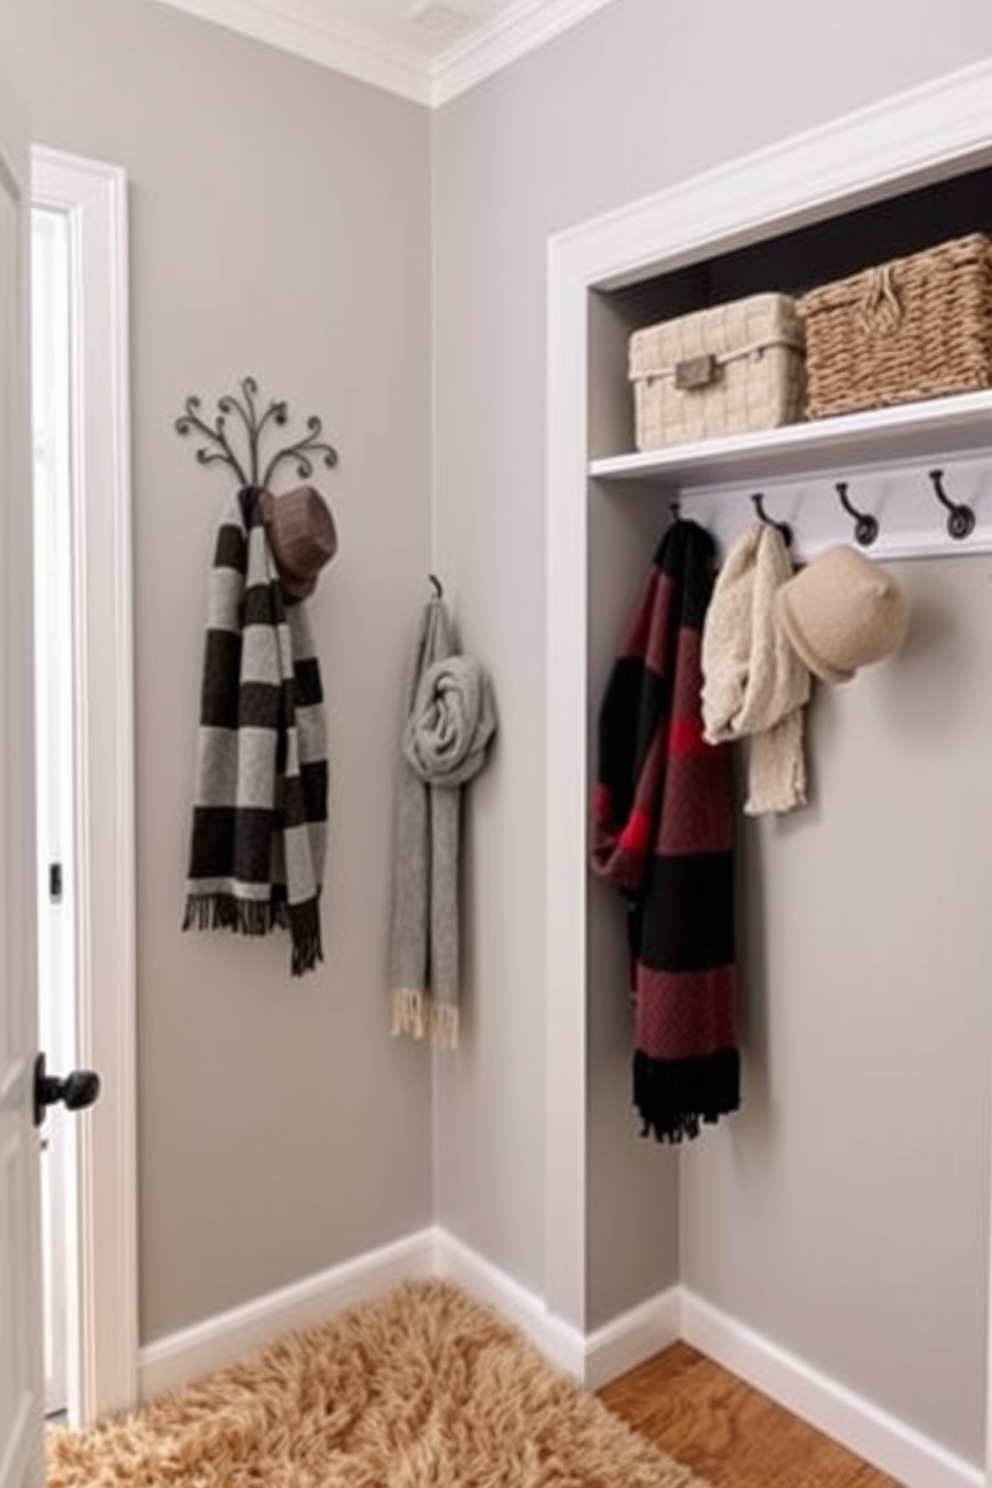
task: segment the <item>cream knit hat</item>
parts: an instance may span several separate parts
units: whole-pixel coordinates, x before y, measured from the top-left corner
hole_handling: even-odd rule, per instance
[[[909,620],[908,604],[902,590],[890,572],[851,546],[837,546],[826,551],[778,589],[775,598],[776,617],[787,638],[812,673],[827,682],[838,683],[850,680],[858,669],[898,651],[906,636]]]

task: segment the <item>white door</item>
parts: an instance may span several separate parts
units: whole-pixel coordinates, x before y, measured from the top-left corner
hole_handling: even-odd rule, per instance
[[[43,1413],[41,1350],[41,1281],[38,1192],[40,1143],[33,1122],[34,1061],[36,1050],[36,1002],[32,754],[31,497],[28,420],[26,255],[28,202],[26,181],[0,127],[0,1488],[38,1488],[42,1481],[41,1436]]]

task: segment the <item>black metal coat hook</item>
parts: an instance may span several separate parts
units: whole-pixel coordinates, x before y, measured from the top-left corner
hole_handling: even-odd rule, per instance
[[[434,596],[435,600],[440,601],[443,597],[443,587],[439,578],[431,572],[428,577],[431,585],[434,591]]]
[[[855,540],[861,546],[869,546],[875,542],[879,533],[879,524],[876,518],[871,514],[858,511],[848,499],[848,482],[837,481],[835,487],[842,507],[849,515],[855,519]]]
[[[242,400],[230,394],[218,399],[218,412],[211,423],[201,415],[201,399],[190,395],[185,401],[185,413],[176,420],[175,426],[178,433],[186,437],[195,431],[208,442],[196,451],[197,462],[205,465],[219,462],[228,464],[235,473],[241,486],[268,488],[275,472],[284,461],[295,462],[299,479],[306,479],[313,475],[313,456],[320,456],[328,469],[337,464],[337,450],[320,438],[323,423],[315,414],[305,421],[308,433],[297,441],[276,451],[262,469],[260,462],[260,438],[270,422],[281,427],[288,422],[287,402],[274,399],[260,415],[256,401],[258,385],[253,377],[247,376],[240,381]],[[240,436],[233,439],[236,430],[240,430]]]
[[[936,497],[949,513],[947,521],[947,531],[950,537],[957,540],[965,539],[973,532],[976,520],[974,511],[969,505],[952,502],[943,488],[943,469],[930,470],[929,475]]]
[[[751,497],[758,519],[762,522],[778,529],[787,547],[792,545],[793,537],[792,529],[788,523],[774,519],[767,514],[764,509],[764,493],[755,493]]]

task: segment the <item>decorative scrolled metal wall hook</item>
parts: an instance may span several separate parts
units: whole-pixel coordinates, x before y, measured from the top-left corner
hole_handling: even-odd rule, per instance
[[[225,463],[233,470],[241,485],[268,489],[273,476],[283,462],[295,463],[300,480],[313,475],[313,457],[320,457],[327,468],[333,468],[339,459],[336,450],[322,438],[322,421],[314,414],[306,420],[307,434],[295,442],[276,451],[263,467],[260,461],[261,437],[268,425],[285,426],[289,420],[286,400],[272,400],[262,413],[257,405],[258,385],[253,377],[247,376],[240,380],[241,399],[231,394],[222,396],[212,423],[201,415],[201,398],[191,395],[185,399],[185,411],[175,422],[176,431],[185,437],[197,432],[207,443],[195,452],[200,464]]]
[[[871,546],[876,540],[879,533],[879,523],[872,514],[859,511],[851,502],[848,496],[848,482],[838,481],[835,486],[841,505],[848,514],[855,519],[855,540],[861,546]]]
[[[937,499],[948,512],[947,531],[950,537],[956,540],[963,540],[973,532],[976,520],[974,510],[966,504],[955,503],[946,494],[943,484],[943,469],[934,469],[928,473]]]
[[[754,493],[751,498],[757,517],[762,523],[777,528],[786,546],[791,547],[793,540],[793,534],[791,526],[787,523],[773,518],[767,514],[764,508],[764,493]]]

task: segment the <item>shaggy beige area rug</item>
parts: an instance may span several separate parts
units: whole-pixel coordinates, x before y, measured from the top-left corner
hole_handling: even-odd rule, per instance
[[[134,1414],[75,1433],[64,1429],[49,1433],[47,1479],[50,1488],[288,1488],[707,1488],[704,1483],[624,1425],[599,1400],[551,1369],[517,1331],[446,1282],[405,1283],[376,1302],[363,1304],[279,1340],[252,1358],[156,1399]]]

